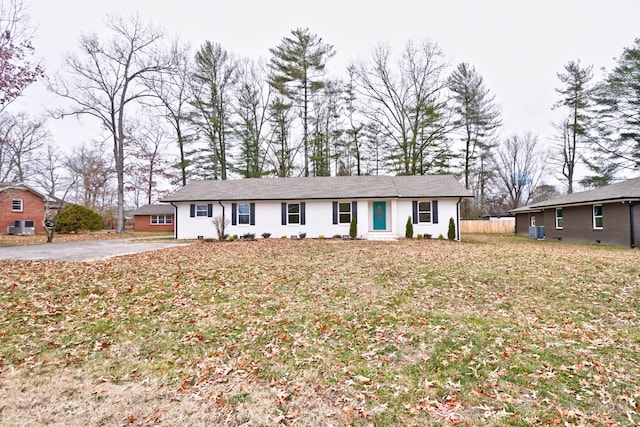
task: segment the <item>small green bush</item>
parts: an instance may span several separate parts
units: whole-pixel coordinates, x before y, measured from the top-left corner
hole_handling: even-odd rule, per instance
[[[319,235],[318,238],[320,240],[324,240],[325,238],[325,236],[323,235]]]
[[[246,234],[242,235],[242,238],[248,240],[254,240],[255,238],[255,233],[244,233]]]
[[[355,217],[354,216],[351,220],[350,224],[349,235],[351,239],[355,239],[357,236],[357,221]]]
[[[424,239],[432,239],[432,234],[424,234]]]
[[[444,240],[444,238],[443,234],[439,234],[438,237],[439,240]]]
[[[417,234],[416,238],[419,239],[423,239],[423,234]]]
[[[306,232],[299,232],[298,235],[300,239],[304,239],[306,236]]]
[[[231,235],[228,239],[229,241],[233,241],[237,240],[238,236],[234,234],[235,235]]]
[[[341,239],[342,237],[342,235],[338,234],[336,234],[332,236],[332,238],[337,239]]]
[[[62,208],[56,222],[55,231],[59,233],[66,233],[84,231],[95,231],[104,229],[105,225],[103,218],[99,214],[88,208],[75,204],[68,204]]]
[[[263,232],[261,236],[266,239],[270,237],[271,235],[271,233],[267,232]]]
[[[452,216],[449,221],[448,230],[447,236],[449,240],[455,240],[456,236],[456,231],[454,218]]]
[[[408,238],[413,238],[413,229],[412,218],[410,217],[409,216],[406,224],[405,237]]]

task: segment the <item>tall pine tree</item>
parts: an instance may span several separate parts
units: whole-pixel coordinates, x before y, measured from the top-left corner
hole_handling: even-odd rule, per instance
[[[270,62],[272,73],[269,83],[274,89],[300,107],[303,130],[302,146],[304,150],[303,169],[303,176],[309,176],[309,112],[312,97],[326,85],[322,79],[326,63],[335,53],[333,46],[325,43],[316,35],[310,33],[309,29],[296,29],[291,32],[291,37],[284,37],[280,44],[275,48],[270,50],[272,56]]]

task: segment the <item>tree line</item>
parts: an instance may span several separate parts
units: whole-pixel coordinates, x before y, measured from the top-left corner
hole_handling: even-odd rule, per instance
[[[592,68],[571,60],[559,74],[558,101],[552,107],[563,111],[563,120],[555,124],[556,136],[550,145],[531,132],[501,136],[501,108],[474,65],[464,62],[450,68],[442,49],[433,41],[408,41],[400,52],[380,44],[363,59],[351,62],[340,79],[329,77],[326,68],[337,51],[309,28],[296,28],[271,49],[267,59],[243,58],[208,40],[195,49],[180,40],[170,40],[162,31],[138,16],[109,18],[106,35],[82,34],[77,51],[66,56],[61,70],[45,77],[47,88],[67,102],[50,113],[54,118],[82,117],[101,126],[105,139],[85,142],[64,157],[48,138],[45,119],[6,111],[6,107],[45,71],[28,61],[32,49],[29,36],[6,28],[10,24],[27,29],[25,10],[20,0],[8,2],[20,15],[2,10],[3,35],[0,56],[3,60],[0,91],[0,180],[33,182],[49,194],[65,193],[69,198],[100,211],[112,209],[118,231],[124,230],[124,209],[155,201],[169,189],[195,179],[215,179],[382,174],[456,174],[476,198],[463,206],[465,218],[510,209],[559,194],[558,190],[542,179],[553,173],[572,193],[578,164],[587,167],[590,173],[579,182],[584,186],[606,185],[626,170],[637,174],[640,157],[640,40],[627,49],[601,82],[594,82]]]

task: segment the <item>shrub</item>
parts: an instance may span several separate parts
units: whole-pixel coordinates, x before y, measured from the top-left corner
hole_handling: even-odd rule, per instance
[[[413,238],[413,229],[412,218],[410,217],[409,216],[406,224],[405,237],[408,238]]]
[[[439,240],[444,240],[444,238],[443,234],[439,234],[438,237]]]
[[[55,231],[59,233],[66,233],[82,231],[95,231],[103,229],[105,226],[103,218],[97,213],[85,207],[74,204],[68,204],[62,208],[56,222]]]
[[[342,235],[338,234],[336,234],[332,236],[332,238],[337,239],[341,239],[342,237]]]
[[[416,238],[419,239],[423,239],[423,234],[417,234]]]
[[[432,238],[432,234],[424,234],[424,239],[430,239]]]
[[[304,239],[306,236],[306,232],[299,232],[298,235],[300,239]]]
[[[357,236],[357,221],[355,217],[353,217],[350,223],[349,236],[351,239],[355,239]]]
[[[324,240],[325,238],[325,236],[323,235],[319,235],[318,238],[320,240]]]
[[[248,240],[254,240],[255,238],[255,233],[244,233],[246,234],[242,235],[242,238]]]
[[[263,232],[261,236],[266,239],[270,237],[271,235],[271,233],[267,232]]]
[[[237,240],[238,236],[234,234],[235,235],[230,236],[228,239],[229,241],[233,241]]]
[[[451,217],[449,221],[448,230],[447,236],[449,240],[455,240],[456,236],[456,231],[454,219]]]

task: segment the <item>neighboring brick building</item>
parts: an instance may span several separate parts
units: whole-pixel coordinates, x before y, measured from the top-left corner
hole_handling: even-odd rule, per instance
[[[158,204],[154,205],[147,205],[139,207],[131,213],[134,218],[134,231],[170,232],[174,232],[174,207],[168,204]]]
[[[42,194],[34,189],[23,183],[16,183],[0,182],[0,234],[4,235],[8,232],[10,227],[15,227],[16,221],[20,221],[30,230],[32,226],[35,233],[45,233],[43,224],[45,209],[46,197]]]

